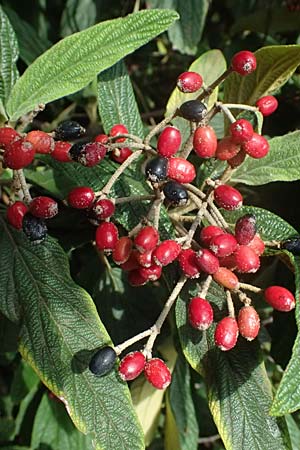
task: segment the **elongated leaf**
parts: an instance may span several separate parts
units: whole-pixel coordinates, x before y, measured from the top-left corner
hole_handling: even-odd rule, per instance
[[[10,23],[8,18],[0,5],[0,99],[3,103],[5,105],[9,97],[11,90],[15,83],[18,77],[18,71],[16,66],[16,62],[19,56],[17,39],[13,29]]]
[[[21,320],[22,325],[19,348],[24,358],[34,369],[45,384],[65,403],[67,410],[78,429],[92,437],[96,444],[96,448],[139,450],[143,448],[142,435],[131,405],[127,386],[119,380],[115,371],[102,378],[95,377],[88,369],[88,363],[95,349],[110,343],[109,337],[98,316],[93,302],[87,293],[73,282],[69,274],[67,257],[57,243],[49,237],[45,242],[35,246],[23,237],[23,233],[10,229],[1,216],[0,221],[0,265],[7,269],[0,272],[0,294],[2,311],[13,320]]]
[[[15,120],[41,103],[47,103],[80,90],[93,80],[98,73],[111,66],[123,57],[143,45],[169,27],[172,22],[179,17],[176,12],[163,10],[143,11],[125,17],[106,21],[67,37],[56,44],[37,59],[25,72],[15,85],[7,106],[11,120]]]
[[[288,427],[292,445],[292,449],[294,450],[298,450],[299,449],[300,435],[300,430],[295,420],[294,420],[292,415],[286,415],[286,419]]]
[[[255,55],[257,59],[257,67],[256,71],[249,75],[244,77],[234,73],[227,78],[224,84],[224,102],[254,105],[260,97],[271,94],[285,84],[292,75],[300,63],[300,45],[281,45],[279,46],[270,46],[264,47],[256,51]]]
[[[62,16],[61,21],[61,36],[64,37],[76,32],[80,31],[91,26],[95,24],[96,18],[96,6],[94,0],[67,0]]]

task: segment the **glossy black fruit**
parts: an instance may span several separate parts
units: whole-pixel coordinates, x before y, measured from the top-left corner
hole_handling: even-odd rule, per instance
[[[146,166],[145,171],[145,172],[147,179],[153,182],[158,182],[163,181],[165,180],[167,176],[168,160],[164,158],[157,157],[149,161]]]
[[[293,254],[294,255],[300,255],[300,236],[296,236],[281,242],[281,248],[287,250]]]
[[[165,197],[171,204],[175,205],[179,205],[181,206],[186,204],[188,200],[188,193],[184,186],[181,184],[177,182],[173,181],[169,181],[164,185],[163,190]]]
[[[37,244],[41,242],[46,238],[47,234],[47,227],[45,221],[42,219],[34,216],[30,213],[26,213],[23,219],[22,227],[23,229],[24,234],[25,233],[29,240]]]
[[[107,374],[113,367],[115,363],[117,355],[113,348],[109,346],[105,346],[96,352],[91,359],[89,365],[89,369],[94,375],[99,376],[103,376]]]
[[[82,143],[77,143],[73,144],[69,151],[69,155],[72,160],[76,162],[78,162],[81,155],[84,151],[84,148],[86,144]]]
[[[200,122],[205,116],[207,112],[207,108],[203,103],[198,100],[192,100],[184,102],[180,107],[179,110],[182,117],[190,121],[195,122]]]
[[[65,121],[58,125],[58,126],[55,131],[55,136],[53,137],[57,140],[60,140],[65,141],[72,140],[81,137],[85,132],[86,131],[78,122],[74,121]]]

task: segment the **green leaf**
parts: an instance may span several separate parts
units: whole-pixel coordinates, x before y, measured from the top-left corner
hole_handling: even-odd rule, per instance
[[[8,99],[11,91],[18,77],[18,72],[16,64],[19,55],[17,39],[14,31],[7,16],[0,5],[0,98],[4,105],[6,105]]]
[[[97,14],[95,2],[92,0],[68,0],[65,5],[61,20],[61,36],[64,37],[76,32],[80,31],[91,26],[95,23]]]
[[[101,73],[98,77],[98,106],[99,112],[105,132],[108,133],[111,127],[116,124],[120,123],[125,125],[130,133],[138,136],[142,138],[144,134],[143,126],[129,76],[125,65],[124,61],[120,61],[112,67]]]
[[[294,181],[300,179],[300,131],[296,131],[285,135],[273,138],[269,140],[270,150],[266,157],[259,159],[255,159],[248,157],[245,162],[234,171],[231,180],[236,183],[243,183],[249,185],[261,185],[277,181]]]
[[[278,46],[266,46],[256,51],[255,54],[257,61],[257,69],[249,75],[243,77],[233,72],[224,82],[224,102],[231,103],[236,103],[252,105],[261,97],[272,93],[285,84],[295,71],[300,63],[300,45],[282,45]]]
[[[0,273],[0,286],[1,310],[12,320],[21,320],[22,326],[19,347],[22,356],[33,368],[47,387],[55,393],[64,403],[74,423],[79,430],[92,437],[96,444],[96,448],[139,450],[143,449],[143,440],[140,428],[132,408],[127,386],[119,380],[115,371],[102,378],[95,377],[88,369],[89,360],[95,349],[110,343],[109,337],[97,314],[94,303],[88,294],[74,283],[69,273],[67,256],[53,239],[49,238],[39,245],[32,244],[19,232],[8,227],[4,220],[0,217],[0,265],[7,268]]]
[[[92,450],[93,448],[91,438],[79,432],[74,426],[67,413],[63,403],[58,400],[50,399],[45,393],[40,403],[35,416],[32,434],[31,445],[32,449],[49,448],[47,447],[57,450]]]
[[[38,58],[28,68],[16,83],[9,99],[7,107],[11,120],[16,120],[33,109],[39,104],[47,103],[80,90],[93,80],[98,73],[111,66],[123,57],[140,47],[169,27],[178,17],[176,12],[163,10],[144,10],[123,18],[119,18],[103,22],[80,32],[67,37],[60,41]]]
[[[294,420],[292,415],[286,415],[286,420],[290,436],[293,450],[299,450],[300,434],[300,430],[295,420]]]

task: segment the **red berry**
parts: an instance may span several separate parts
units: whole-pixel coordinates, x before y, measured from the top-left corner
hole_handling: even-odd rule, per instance
[[[249,341],[251,341],[257,337],[260,327],[260,319],[258,314],[255,309],[251,306],[245,306],[240,309],[238,316],[238,324],[239,332],[243,337]]]
[[[212,225],[210,225],[201,229],[200,236],[200,240],[203,246],[208,247],[209,247],[211,239],[214,237],[226,233],[220,227]]]
[[[120,266],[124,271],[133,271],[136,269],[140,268],[140,265],[138,259],[139,252],[136,250],[132,250],[128,258],[125,262],[126,263],[121,263]]]
[[[6,149],[6,147],[14,141],[21,138],[20,134],[17,131],[10,127],[1,127],[0,130],[0,148],[2,148]]]
[[[87,167],[92,167],[96,165],[105,157],[107,150],[105,146],[98,142],[90,142],[92,143],[87,143],[82,149],[79,155],[78,156],[77,161],[81,164]]]
[[[217,187],[216,187],[214,191],[214,198],[217,205],[222,208],[230,211],[235,210],[241,207],[243,202],[243,198],[239,191],[236,189],[228,185],[221,185]]]
[[[119,135],[120,134],[128,134],[128,130],[125,125],[121,124],[115,124],[111,129],[109,133],[111,137],[114,137]],[[115,142],[123,142],[127,139],[124,137],[122,138],[115,139]]]
[[[58,161],[63,162],[72,162],[69,152],[72,146],[69,142],[63,141],[56,141],[55,144],[54,149],[51,153],[51,157]]]
[[[260,265],[260,260],[258,255],[249,247],[245,245],[240,245],[235,252],[235,258],[237,271],[243,273],[254,273],[259,269]]]
[[[227,351],[233,348],[236,344],[238,336],[239,331],[237,322],[235,318],[231,317],[225,317],[218,323],[216,327],[214,336],[215,344],[223,351]]]
[[[232,234],[228,233],[223,233],[225,234],[218,235],[214,237],[211,239],[209,249],[218,257],[224,257],[232,254],[236,249],[238,244],[235,238]]]
[[[17,229],[22,229],[23,219],[28,210],[28,208],[23,202],[19,201],[18,201],[8,207],[6,211],[6,213],[7,219],[10,225]]]
[[[181,250],[180,246],[176,241],[172,240],[167,240],[159,244],[153,252],[153,259],[157,265],[164,266],[165,266],[173,262],[178,256]]]
[[[237,155],[227,160],[227,163],[233,168],[235,168],[241,165],[244,161],[246,157],[246,154],[244,150],[242,148]]]
[[[148,267],[152,266],[153,262],[152,257],[153,249],[151,250],[149,250],[143,253],[138,252],[137,255],[137,259],[140,266],[144,267]]]
[[[148,281],[154,281],[158,280],[161,276],[162,272],[162,267],[155,264],[153,264],[149,267],[140,267],[138,270],[141,276],[145,278]]]
[[[135,287],[142,286],[146,284],[149,280],[141,275],[139,268],[137,269],[136,269],[129,271],[128,276],[128,280],[129,284]]]
[[[278,107],[278,103],[277,99],[273,96],[269,95],[270,96],[265,96],[260,98],[256,103],[256,105],[263,116],[268,116],[272,114],[277,108]]]
[[[53,151],[55,144],[54,139],[48,134],[42,131],[36,130],[35,130],[28,133],[25,139],[26,142],[30,142],[33,146],[34,150],[36,153],[45,154],[50,153]]]
[[[164,389],[170,385],[171,381],[171,375],[170,371],[166,365],[161,359],[157,358],[153,358],[147,362],[144,369],[145,373],[145,376],[149,383],[151,383],[155,388],[160,389]]]
[[[219,284],[224,287],[231,290],[235,290],[238,289],[239,285],[239,281],[236,275],[229,269],[225,267],[220,267],[213,275],[213,279]]]
[[[252,214],[247,214],[238,219],[235,225],[235,236],[238,243],[238,244],[242,245],[246,245],[250,243],[254,237],[256,233],[256,219],[254,215]]]
[[[180,252],[178,259],[179,265],[182,271],[187,277],[192,278],[198,278],[200,275],[200,270],[197,264],[195,251],[191,249],[185,249]]]
[[[291,292],[287,289],[283,287],[279,286],[271,286],[264,290],[264,295],[266,302],[270,304],[273,308],[280,311],[287,312],[295,308],[296,302],[295,298]]]
[[[92,219],[93,217],[99,220],[104,220],[111,217],[114,214],[115,210],[115,206],[113,202],[109,199],[105,198],[103,199],[97,200],[92,206],[90,211]]]
[[[188,308],[189,323],[195,328],[203,331],[209,328],[213,321],[213,309],[208,301],[200,297],[195,297],[191,299]]]
[[[256,234],[253,239],[252,239],[248,245],[248,247],[249,247],[254,250],[256,254],[260,256],[261,255],[263,254],[265,249],[265,245],[264,243],[258,234]]]
[[[21,169],[29,165],[33,161],[35,154],[34,148],[30,142],[26,142],[22,139],[18,139],[7,145],[4,154],[3,160],[6,167],[17,170]]]
[[[231,136],[233,141],[237,144],[241,144],[251,139],[254,133],[252,125],[248,120],[242,119],[238,119],[233,123],[231,124],[230,129]]]
[[[39,196],[32,199],[32,200],[29,206],[29,210],[31,214],[37,217],[45,219],[49,219],[57,215],[58,211],[58,206],[57,202],[53,199],[49,197],[43,196]]]
[[[220,266],[227,268],[231,270],[235,270],[236,268],[236,264],[235,253],[232,254],[224,257],[218,258]]]
[[[97,135],[94,139],[94,142],[98,142],[102,144],[106,144],[108,141],[108,136],[105,134],[101,134]]]
[[[215,132],[211,126],[202,126],[204,127],[199,127],[195,130],[193,138],[193,147],[195,152],[199,157],[204,158],[210,158],[214,156],[216,152],[217,146],[217,138]]]
[[[217,257],[207,249],[201,249],[197,252],[196,257],[196,261],[199,269],[204,272],[208,274],[212,274],[216,272],[219,268],[219,261]]]
[[[175,154],[179,150],[181,143],[181,134],[179,129],[175,127],[171,126],[167,126],[162,132],[158,138],[157,147],[157,152],[163,157],[169,158]]]
[[[216,154],[215,153],[216,158],[223,161],[230,160],[235,157],[237,156],[237,155],[240,151],[240,145],[234,142],[231,136],[229,136],[220,140],[217,145]]]
[[[89,208],[92,204],[94,200],[95,195],[93,190],[89,187],[75,187],[69,192],[68,197],[68,203],[71,207],[79,209],[85,209]]]
[[[266,138],[254,132],[253,136],[250,140],[243,144],[242,148],[247,154],[253,158],[258,159],[265,157],[268,153],[270,148],[269,143]]]
[[[143,372],[146,362],[145,356],[142,352],[138,351],[133,351],[125,356],[120,362],[118,370],[120,378],[124,381],[128,381],[132,380],[136,378]]]
[[[181,73],[177,79],[177,86],[180,91],[184,93],[192,93],[197,91],[202,87],[203,81],[201,75],[196,72],[190,71],[189,71]]]
[[[252,52],[248,51],[240,51],[234,55],[231,62],[231,66],[233,71],[238,73],[243,76],[251,73],[256,70],[256,66],[257,64],[255,55]]]
[[[133,244],[132,240],[127,236],[123,236],[117,241],[112,254],[112,258],[115,263],[119,265],[119,264],[123,264],[129,259],[131,252]]]
[[[95,239],[96,241],[96,245],[99,250],[104,250],[109,251],[114,250],[115,247],[118,240],[118,228],[113,223],[109,222],[103,222],[97,227]]]
[[[123,147],[125,148],[114,148],[110,154],[112,159],[116,162],[120,164],[121,164],[133,153],[131,149],[127,147]]]
[[[168,177],[180,183],[190,183],[195,179],[196,175],[195,167],[190,162],[183,158],[174,157],[169,159],[167,174]]]
[[[157,230],[152,226],[147,226],[143,228],[142,228],[135,237],[134,242],[135,245],[138,250],[142,253],[151,250],[153,250],[156,246],[158,242],[159,238],[159,234]]]

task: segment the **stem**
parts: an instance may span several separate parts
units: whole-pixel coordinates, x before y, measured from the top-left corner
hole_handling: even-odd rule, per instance
[[[215,442],[221,439],[220,435],[218,434],[214,435],[211,435],[213,436],[199,438],[198,441],[199,444],[210,444]]]
[[[184,245],[183,244],[183,248],[189,248],[192,240],[197,228],[201,222],[207,208],[208,204],[207,202],[203,202],[201,207],[198,212],[195,219],[190,228],[186,237],[186,241]]]
[[[264,290],[260,288],[253,285],[248,284],[244,283],[239,283],[239,287],[242,289],[250,291],[256,293],[260,293]]]
[[[208,275],[206,279],[200,287],[199,292],[199,296],[205,299],[206,297],[210,286],[213,278],[212,277],[211,275]]]
[[[34,108],[34,110],[27,114],[22,117],[21,117],[19,125],[16,127],[16,131],[20,133],[22,133],[26,128],[33,120],[39,113],[45,109],[45,104],[43,104],[41,103]]]
[[[240,301],[246,305],[247,306],[251,305],[252,300],[244,293],[242,291],[238,290],[237,293]]]
[[[191,133],[189,137],[184,146],[183,150],[180,154],[180,157],[187,159],[189,155],[193,149],[193,141],[194,133],[197,127],[198,126],[194,123],[191,123]]]
[[[171,120],[175,117],[176,113],[175,111],[174,113],[164,119],[153,128],[145,138],[144,141],[145,146],[149,146],[150,144],[151,139],[163,129],[167,124],[171,122]]]
[[[216,206],[213,202],[213,200],[210,200],[209,203],[209,207],[211,208],[211,212],[212,216],[216,218],[216,221],[220,223],[221,228],[229,229],[229,225],[228,224]]]
[[[216,87],[220,85],[231,73],[232,72],[232,68],[230,66],[220,77],[215,80],[212,84],[205,88],[204,92],[200,94],[197,98],[197,100],[201,101],[202,100],[206,97],[210,95]]]
[[[114,202],[117,206],[117,204],[121,204],[129,202],[140,201],[151,200],[155,199],[155,195],[148,194],[150,195],[134,195],[126,197],[120,197],[115,199]]]
[[[130,139],[137,143],[143,144],[141,143],[143,142],[141,138],[135,135],[128,133],[120,133],[115,136],[109,137],[108,142],[115,141],[116,139],[123,138]],[[124,142],[120,142],[116,144],[124,144]],[[128,143],[127,141],[127,145],[128,147]]]
[[[15,172],[19,180],[22,191],[24,196],[24,200],[27,205],[31,202],[32,198],[27,185],[23,170],[21,169],[17,170]]]
[[[235,318],[235,313],[234,306],[231,294],[232,293],[228,290],[226,290],[226,298],[229,315],[229,317]]]
[[[152,327],[140,333],[133,337],[114,347],[114,351],[115,350],[117,355],[118,355],[123,352],[126,348],[148,336],[152,334],[154,330],[153,329]]]
[[[241,109],[248,110],[253,112],[257,112],[259,109],[257,107],[243,104],[235,104],[229,103],[225,103],[222,105],[229,109]]]
[[[233,123],[237,120],[236,119],[234,116],[226,106],[220,102],[216,102],[216,106],[227,116],[231,123]]]
[[[187,190],[194,193],[196,195],[202,199],[204,199],[206,198],[206,194],[204,193],[199,189],[193,185],[188,183],[184,185]]]
[[[212,215],[206,209],[204,212],[204,216],[210,223],[212,225],[218,226],[217,222],[216,221]],[[202,202],[196,195],[191,192],[190,191],[190,196],[193,202],[195,203],[198,208],[201,208],[202,204]]]

